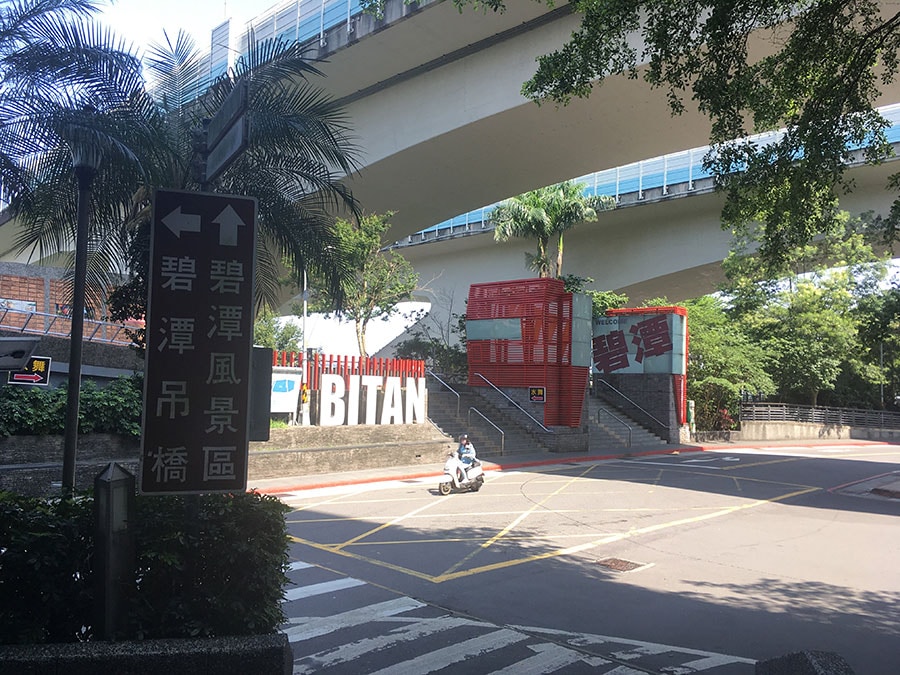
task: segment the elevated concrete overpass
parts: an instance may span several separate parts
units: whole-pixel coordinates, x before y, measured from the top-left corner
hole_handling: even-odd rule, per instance
[[[723,279],[721,263],[732,247],[732,234],[721,228],[720,215],[723,197],[713,191],[711,179],[697,181],[692,190],[673,185],[666,195],[659,188],[646,191],[640,199],[636,193],[623,195],[619,206],[614,210],[601,213],[596,222],[581,224],[565,234],[564,273],[593,278],[590,290],[612,290],[627,295],[634,305],[648,298],[664,296],[674,303],[713,292]],[[448,315],[464,313],[469,284],[532,277],[525,261],[525,253],[534,253],[535,243],[531,240],[494,241],[492,231],[476,223],[469,227],[460,227],[456,234],[435,239],[415,236],[399,242],[395,249],[411,262],[420,275],[420,288],[416,298],[432,302],[432,321],[445,325]],[[867,212],[886,213],[893,196],[884,189],[886,177],[900,169],[897,162],[889,162],[876,167],[860,166],[851,171],[858,188],[842,200],[842,207],[855,216]]]
[[[664,94],[626,76],[611,77],[587,100],[578,100],[563,109],[550,104],[539,106],[520,95],[522,83],[535,73],[537,57],[561,46],[579,24],[579,16],[571,14],[567,5],[553,10],[540,3],[511,2],[505,14],[482,14],[466,7],[461,14],[449,0],[404,5],[403,0],[387,0],[385,19],[379,22],[364,14],[353,19],[351,34],[344,23],[325,33],[325,46],[312,42],[313,53],[328,60],[320,67],[327,77],[322,83],[326,90],[345,104],[365,165],[349,184],[368,212],[396,211],[392,236],[397,239],[469,210],[582,174],[708,143],[709,122],[690,106],[683,116],[671,118]],[[900,102],[900,85],[893,85],[878,104]],[[763,54],[768,47],[762,36],[751,48],[752,54]]]
[[[535,58],[560,46],[580,23],[567,6],[551,9],[537,2],[511,2],[506,14],[483,14],[469,8],[460,13],[449,0],[426,0],[408,5],[402,0],[387,0],[384,20],[357,13],[307,42],[312,56],[323,58],[324,88],[344,105],[360,148],[363,167],[348,182],[368,212],[396,211],[390,237],[399,239],[461,213],[543,186],[598,170],[701,145],[708,141],[708,121],[693,109],[673,119],[663,94],[624,76],[609,78],[589,100],[579,100],[564,108],[530,102],[520,94],[521,84],[535,72]],[[719,197],[698,190],[686,199],[643,200],[643,206],[603,214],[600,222],[579,227],[567,236],[566,272],[595,278],[597,288],[620,290],[637,299],[664,294],[674,301],[710,291],[731,238],[718,227]],[[431,289],[446,288],[460,305],[470,282],[529,276],[523,254],[531,243],[516,241],[499,246],[483,235],[405,251]],[[881,188],[891,165],[856,170],[859,190],[845,206],[852,211],[883,210],[888,198]],[[0,228],[0,255],[8,260],[10,227]],[[883,95],[882,104],[900,101],[900,85],[895,85]],[[754,54],[766,51],[764,39],[753,45]]]

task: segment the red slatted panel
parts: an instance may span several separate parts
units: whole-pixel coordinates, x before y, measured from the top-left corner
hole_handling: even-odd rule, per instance
[[[572,315],[572,296],[564,291],[563,281],[556,279],[528,279],[471,285],[466,312],[467,320],[520,319],[521,339],[467,340],[468,382],[470,386],[488,386],[477,374],[481,374],[498,387],[526,388],[532,386],[545,386],[548,400],[544,406],[544,424],[548,426],[580,426],[588,368],[571,366]]]

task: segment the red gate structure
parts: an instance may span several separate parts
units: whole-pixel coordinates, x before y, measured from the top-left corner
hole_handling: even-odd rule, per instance
[[[544,426],[580,426],[589,373],[589,364],[575,366],[573,357],[573,295],[564,291],[564,283],[559,279],[539,278],[470,285],[466,314],[468,373],[468,385],[479,387],[490,386],[484,378],[500,389],[523,390],[517,398],[543,402]],[[586,340],[590,341],[590,324],[588,319]]]
[[[425,362],[421,360],[366,357],[312,353],[310,359],[305,359],[303,352],[283,351],[273,351],[273,366],[284,367],[305,368],[304,379],[310,390],[319,390],[321,374],[341,374],[345,379],[345,384],[349,375],[367,375],[421,378],[425,376]]]

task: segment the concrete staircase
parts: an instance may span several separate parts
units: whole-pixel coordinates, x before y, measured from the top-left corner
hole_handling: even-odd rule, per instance
[[[504,455],[550,452],[543,439],[547,432],[526,428],[527,419],[522,412],[511,406],[504,407],[485,398],[479,389],[456,383],[451,385],[459,397],[429,375],[428,382],[428,416],[435,425],[445,433],[457,439],[462,432],[468,433],[479,457],[485,458]]]
[[[480,457],[516,454],[550,452],[546,433],[538,427],[519,410],[498,396],[486,396],[487,390],[456,383],[451,384],[458,396],[429,375],[428,382],[428,417],[440,430],[456,439],[463,432],[468,433]],[[637,422],[598,398],[589,397],[588,404],[589,452],[596,453],[665,446],[666,441],[643,427]],[[481,415],[469,409],[474,407]]]
[[[623,413],[597,397],[588,397],[590,446],[592,451],[597,451],[613,448],[618,449],[645,448],[654,446],[658,447],[667,443],[664,439],[651,432]]]

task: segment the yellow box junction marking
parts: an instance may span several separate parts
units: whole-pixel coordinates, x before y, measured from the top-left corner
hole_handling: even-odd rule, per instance
[[[785,494],[719,509],[712,512],[607,535],[581,544],[547,551],[542,553],[463,570],[459,569],[475,556],[502,539],[529,539],[509,534],[530,515],[542,507],[544,503],[584,477],[598,465],[592,465],[523,512],[502,530],[482,543],[479,548],[469,553],[441,574],[434,575],[348,551],[347,547],[355,545],[359,546],[364,539],[406,520],[411,519],[437,504],[444,504],[443,500],[432,501],[408,513],[393,518],[349,540],[335,544],[324,544],[293,536],[288,537],[291,541],[323,551],[365,562],[437,584],[465,577],[537,561],[579,553],[607,544],[630,539],[642,535],[722,517],[741,511],[783,501],[812,492],[821,491],[820,487],[792,485],[801,488]],[[415,540],[396,542],[407,544],[460,542],[481,540],[484,538],[453,538],[436,540]],[[333,499],[314,505],[305,505],[304,510],[337,500]],[[771,481],[756,479],[746,479],[754,482],[767,483]]]

